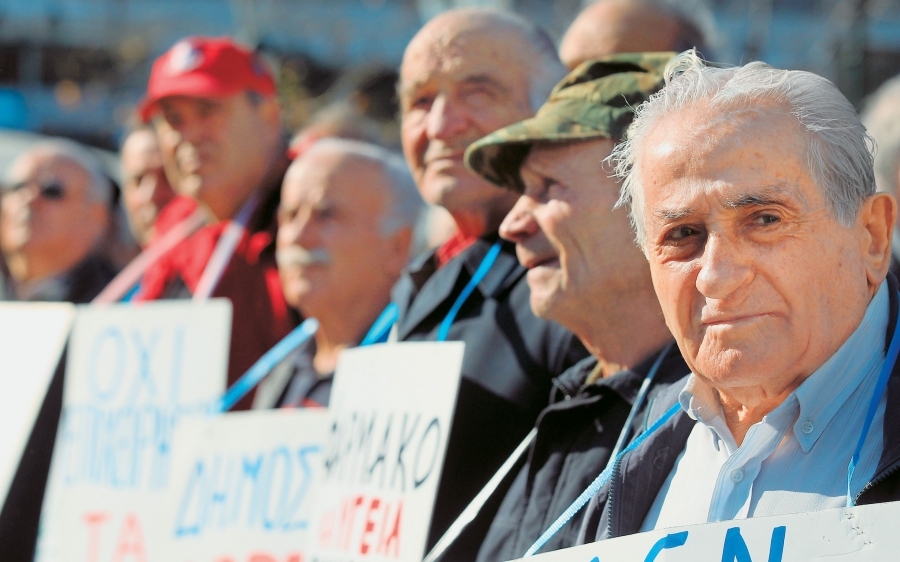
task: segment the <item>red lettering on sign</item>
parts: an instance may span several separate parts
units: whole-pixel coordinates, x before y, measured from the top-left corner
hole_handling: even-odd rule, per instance
[[[83,518],[88,527],[88,545],[87,562],[99,562],[100,536],[100,528],[109,518],[108,513],[102,512],[93,512],[85,514]]]
[[[248,562],[278,562],[275,557],[276,556],[266,553],[255,553],[250,555]]]
[[[146,562],[146,554],[143,536],[139,520],[134,514],[128,514],[125,519],[113,557],[113,562],[124,562],[127,556],[136,562]]]
[[[377,510],[380,504],[380,500],[377,498],[372,498],[365,516],[365,523],[360,542],[360,553],[364,555],[368,553],[370,549],[370,545],[367,540],[368,535],[370,535],[374,529],[375,523],[372,519],[372,515],[373,511]]]
[[[390,534],[384,542],[379,550],[385,555],[390,555],[389,550],[393,547],[393,558],[399,558],[400,529],[401,525],[402,507],[402,500],[397,503],[397,509],[393,527]]]

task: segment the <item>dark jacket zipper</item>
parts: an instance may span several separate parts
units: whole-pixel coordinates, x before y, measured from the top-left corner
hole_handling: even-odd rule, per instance
[[[614,493],[615,482],[617,477],[619,466],[621,462],[621,456],[615,461],[609,483],[609,488],[606,505],[604,509],[608,511],[607,538],[614,538],[612,531],[612,525],[614,517],[613,506]]]
[[[874,479],[867,483],[865,487],[860,491],[854,499],[854,506],[863,494],[876,486],[886,478],[900,469],[900,460],[891,466]]]

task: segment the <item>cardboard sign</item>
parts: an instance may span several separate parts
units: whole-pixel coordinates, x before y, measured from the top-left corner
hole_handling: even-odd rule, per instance
[[[897,560],[900,549],[900,534],[896,531],[900,518],[900,502],[843,508],[793,515],[764,517],[653,531],[552,552],[523,560],[538,562],[610,562],[629,561],[660,562],[808,562],[826,560],[833,562],[871,562]]]
[[[64,348],[75,314],[75,306],[67,303],[0,303],[0,429],[0,488],[0,503],[5,500],[25,446]]]
[[[314,529],[308,560],[321,562],[382,561],[422,561],[458,390],[464,346],[461,342],[438,343],[420,342],[371,346],[344,351],[339,361],[329,407],[331,418],[324,454],[324,473],[313,519]]]
[[[179,430],[173,450],[173,482],[161,514],[164,521],[160,560],[171,562],[300,562],[307,559],[304,547],[307,543],[313,494],[318,488],[323,466],[322,449],[328,426],[328,413],[323,409],[306,409],[230,413],[216,418],[186,422]]]
[[[157,559],[147,538],[155,533],[161,501],[170,483],[172,438],[176,429],[185,418],[208,415],[211,405],[224,392],[230,330],[231,303],[221,300],[202,304],[170,301],[140,305],[113,305],[101,308],[79,307],[69,348],[60,426],[43,507],[36,559],[40,561],[141,562]]]

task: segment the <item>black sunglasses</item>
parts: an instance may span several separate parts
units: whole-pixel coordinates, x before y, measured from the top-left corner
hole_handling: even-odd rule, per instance
[[[49,201],[58,201],[64,199],[66,192],[64,187],[58,180],[51,180],[38,184],[38,196]],[[18,191],[26,187],[33,182],[18,182],[8,186],[2,191],[9,193]]]

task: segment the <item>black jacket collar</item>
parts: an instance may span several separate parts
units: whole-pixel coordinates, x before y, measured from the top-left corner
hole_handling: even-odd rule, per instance
[[[474,274],[492,246],[500,238],[494,233],[479,239],[471,246],[440,268],[436,267],[435,251],[423,253],[412,261],[407,274],[401,278],[393,292],[393,299],[399,308],[398,336],[403,339],[438,308],[444,306],[448,309],[452,304],[449,300],[454,299],[463,286]],[[489,272],[477,287],[484,298],[492,298],[514,284],[527,271],[518,263],[514,244],[503,241],[501,251]]]

